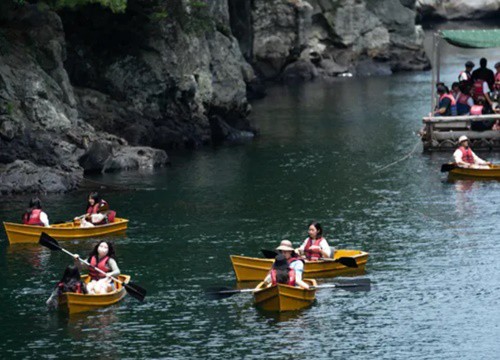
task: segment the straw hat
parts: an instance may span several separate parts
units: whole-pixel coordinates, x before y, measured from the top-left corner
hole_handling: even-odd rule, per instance
[[[295,249],[292,246],[292,245],[291,241],[287,240],[282,240],[280,244],[276,249],[276,250],[285,251],[292,251],[292,253]]]
[[[274,262],[272,267],[275,269],[280,270],[284,270],[288,269],[289,265],[287,260],[285,256],[282,254],[280,254],[275,257],[275,262]]]
[[[463,135],[459,137],[458,142],[458,143],[462,143],[464,141],[468,141],[468,137],[464,135]]]

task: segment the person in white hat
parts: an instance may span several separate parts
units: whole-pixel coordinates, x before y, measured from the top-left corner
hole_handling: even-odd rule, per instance
[[[469,146],[468,138],[464,135],[459,137],[458,143],[459,145],[457,149],[454,153],[453,156],[456,164],[461,167],[471,168],[488,168],[491,163],[484,160],[480,158],[473,152]]]
[[[304,261],[298,255],[295,251],[290,240],[285,240],[281,241],[280,245],[276,249],[286,260],[288,264],[288,268],[294,271],[295,275],[295,285],[309,290],[309,285],[302,280],[302,277],[304,269]],[[270,272],[264,280],[264,282],[271,284],[272,280]]]

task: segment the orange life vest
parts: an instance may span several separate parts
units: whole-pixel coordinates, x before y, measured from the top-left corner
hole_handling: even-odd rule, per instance
[[[40,219],[40,215],[42,211],[41,209],[33,209],[30,213],[26,212],[23,216],[23,224],[29,225],[44,226]]]
[[[462,146],[460,146],[459,149],[462,153],[462,161],[466,162],[467,163],[474,164],[474,158],[472,152],[473,151],[469,148],[466,149]]]
[[[98,280],[106,277],[105,276],[105,275],[97,271],[94,267],[95,267],[101,270],[106,273],[110,271],[111,270],[107,265],[110,256],[106,256],[97,263],[97,259],[96,256],[92,256],[90,260],[90,265],[91,265],[88,270],[90,276],[92,280]]]

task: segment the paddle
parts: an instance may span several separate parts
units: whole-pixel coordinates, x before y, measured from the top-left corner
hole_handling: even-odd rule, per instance
[[[452,163],[450,163],[442,164],[441,168],[441,172],[448,172],[458,167],[456,163],[454,162]]]
[[[325,284],[309,288],[312,289],[339,288],[347,290],[369,290],[371,286],[371,279],[353,279],[351,280],[346,280],[345,282],[341,282],[333,284]],[[205,290],[205,294],[208,299],[213,300],[218,300],[230,297],[236,294],[243,293],[253,293],[256,289],[233,289],[226,287],[212,287]]]
[[[328,262],[337,262],[347,267],[353,268],[357,268],[358,266],[355,259],[351,257],[341,257],[337,259],[323,258],[318,259],[320,260]],[[278,253],[274,250],[260,249],[263,254],[265,258],[270,258],[274,259]]]
[[[39,244],[48,248],[53,251],[62,251],[67,254],[74,258],[75,254],[72,253],[63,248],[58,244],[57,240],[52,237],[43,231],[39,240]],[[138,285],[133,283],[125,283],[119,280],[114,277],[109,277],[114,281],[119,283],[124,286],[128,293],[133,297],[140,301],[143,301],[146,295],[146,290]],[[88,266],[93,268],[97,271],[103,274],[107,274],[98,268],[93,266],[86,261],[79,258],[80,262]]]

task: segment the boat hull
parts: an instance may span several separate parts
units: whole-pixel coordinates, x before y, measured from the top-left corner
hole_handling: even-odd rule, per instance
[[[309,290],[282,284],[278,284],[267,288],[263,282],[258,286],[262,288],[253,293],[255,305],[262,310],[274,312],[280,312],[300,310],[309,306],[314,302],[316,290]],[[317,285],[315,280],[307,279],[303,280],[313,286]]]
[[[453,177],[464,177],[476,179],[493,179],[500,180],[500,166],[496,165],[492,165],[490,168],[486,169],[462,168],[457,167],[449,171],[449,175]]]
[[[129,220],[121,218],[115,218],[114,222],[108,224],[85,228],[80,228],[78,223],[72,222],[68,222],[61,224],[56,224],[49,227],[45,227],[5,222],[3,223],[8,239],[9,243],[13,244],[18,243],[37,243],[42,232],[46,233],[57,240],[67,240],[123,234],[126,232]]]
[[[110,293],[105,294],[93,295],[73,293],[64,293],[59,296],[59,306],[64,309],[65,309],[71,314],[85,312],[94,310],[117,303],[125,297],[126,293],[125,287],[118,283],[115,282],[116,290]],[[125,275],[119,275],[118,279],[125,283],[129,282],[131,276]],[[82,275],[82,279],[85,283],[89,282],[90,278],[88,275]]]
[[[364,273],[369,254],[359,250],[336,250],[334,258],[345,257],[353,257],[356,261],[358,268],[353,268],[347,267],[337,262],[325,261],[305,261],[303,278],[327,278],[346,275],[359,274]],[[260,281],[266,277],[275,259],[255,258],[235,255],[230,255],[231,260],[237,281]]]

